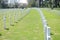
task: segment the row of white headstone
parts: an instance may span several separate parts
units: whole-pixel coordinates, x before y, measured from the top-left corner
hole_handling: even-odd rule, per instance
[[[23,16],[21,16],[19,15],[19,12],[14,14],[15,16],[14,16],[14,20],[15,22],[18,22],[19,19],[23,18],[26,15],[29,13],[30,9],[27,9],[27,10],[25,9],[25,10],[24,9],[20,9],[21,15],[23,15]],[[3,25],[4,25],[4,29],[6,29],[7,28],[6,21],[7,19],[6,19],[7,18],[5,14],[3,14]],[[10,22],[9,23],[11,25],[14,23],[12,22],[12,15],[9,15],[9,20]],[[26,11],[25,10],[26,10]],[[24,11],[25,11],[25,12]]]
[[[13,25],[12,17],[13,18],[12,16],[15,15],[14,16],[14,21],[17,22],[18,21],[18,17],[21,15],[17,14],[20,12],[16,13],[14,11],[14,14],[13,13],[11,14],[13,15],[9,14],[8,12],[8,15],[9,25]],[[7,13],[2,14],[3,16],[3,26],[5,30],[7,27],[6,23],[7,19],[7,15],[6,17]],[[9,10],[9,9],[8,8],[8,10]],[[6,11],[5,10],[5,12],[6,12]]]
[[[45,34],[44,39],[47,40],[51,40],[50,29],[50,27],[48,27],[47,21],[44,16],[41,10],[42,9],[38,9],[39,12],[42,19],[43,24],[44,28],[44,36]]]

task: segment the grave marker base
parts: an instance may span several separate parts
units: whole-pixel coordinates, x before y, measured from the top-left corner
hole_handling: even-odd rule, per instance
[[[5,28],[5,30],[9,30],[9,28]]]
[[[14,24],[9,24],[12,26],[14,26]]]
[[[1,36],[2,36],[1,32],[0,35]]]
[[[17,23],[19,22],[14,22]]]

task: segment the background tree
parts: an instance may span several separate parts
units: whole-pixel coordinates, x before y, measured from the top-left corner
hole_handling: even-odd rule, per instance
[[[2,7],[2,3],[1,5],[2,1],[3,0],[0,0],[0,8]]]

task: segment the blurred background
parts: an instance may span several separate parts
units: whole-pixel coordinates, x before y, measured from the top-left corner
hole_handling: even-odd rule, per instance
[[[0,0],[0,8],[15,8],[28,7],[44,7],[47,8],[45,7],[52,8],[59,8],[60,6],[60,0]]]

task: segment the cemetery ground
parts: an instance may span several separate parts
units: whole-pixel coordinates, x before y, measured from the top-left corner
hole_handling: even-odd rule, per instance
[[[52,9],[54,10],[47,8],[43,9],[42,7],[42,10],[46,19],[47,19],[48,24],[51,28],[51,40],[60,40],[60,10]]]
[[[1,17],[2,17],[2,14],[0,15],[1,16],[0,18],[1,21],[0,21],[1,23],[0,23],[1,25],[0,25],[0,34],[2,34],[2,36],[0,36],[0,40],[44,40],[44,32],[43,32],[43,26],[42,25],[41,19],[39,14],[38,11],[34,10],[34,9],[31,9],[31,11],[28,13],[29,14],[23,17],[24,18],[18,21],[18,23],[14,23],[14,15],[15,13],[21,13],[21,11],[19,9],[16,9],[17,10],[13,9],[12,10],[10,9],[10,10],[4,10],[5,12],[2,13],[6,13],[4,15],[6,15],[6,20],[8,21],[6,22],[7,24],[6,24],[6,27],[8,27],[9,28],[9,30],[5,30],[3,27],[4,24],[3,24],[2,18]],[[12,20],[12,22],[14,26],[11,26],[9,25],[9,20],[11,21]],[[24,13],[20,14],[19,18],[20,17],[25,14],[25,12]],[[8,16],[10,15],[11,19],[10,20]],[[25,10],[26,10],[26,9]],[[19,11],[20,11],[20,12]],[[0,12],[1,13],[1,12]]]
[[[27,15],[25,15],[27,12],[24,11],[28,9],[24,9],[23,11],[19,9],[7,9],[5,10],[5,9],[0,10],[0,40],[44,40],[44,29],[43,29],[43,23],[42,23],[42,20],[40,15],[39,12],[36,10],[35,9],[30,9],[30,12],[29,11]],[[53,10],[49,8],[41,8],[42,11],[47,21],[49,27],[51,27],[51,40],[60,40],[60,12],[59,12],[60,10],[53,9]],[[6,30],[4,29],[4,21],[3,21],[3,16],[6,16],[6,27],[9,28],[9,30]],[[14,24],[11,26],[10,23]],[[18,18],[18,21],[17,21]],[[18,17],[16,18],[16,17]],[[17,15],[18,15],[18,16]],[[25,16],[24,15],[25,15]],[[24,17],[23,17],[24,16]]]
[[[60,10],[60,8],[53,8],[56,10]]]

